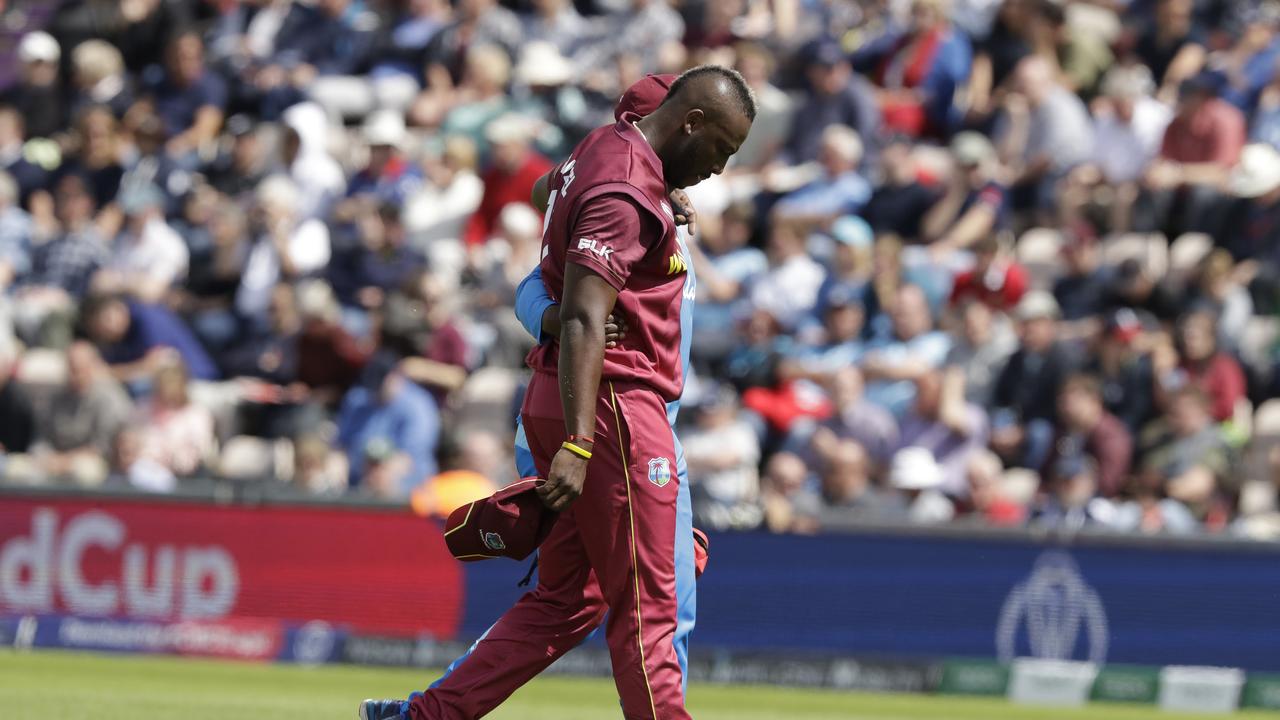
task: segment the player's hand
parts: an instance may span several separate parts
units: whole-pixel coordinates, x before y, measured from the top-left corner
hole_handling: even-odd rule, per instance
[[[545,506],[553,511],[560,512],[568,508],[581,494],[584,484],[588,460],[562,447],[553,458],[546,481],[536,490]]]
[[[627,324],[621,315],[615,314],[610,314],[606,320],[605,329],[606,348],[613,348],[617,346],[619,342],[626,337]]]
[[[677,225],[687,225],[689,236],[696,236],[697,226],[697,213],[684,189],[674,189],[669,195],[672,205],[674,218]]]

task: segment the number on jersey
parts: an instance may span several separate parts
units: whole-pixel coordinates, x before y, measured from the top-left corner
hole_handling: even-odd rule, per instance
[[[560,171],[562,178],[562,182],[561,187],[553,191],[549,194],[546,212],[544,216],[544,223],[542,232],[545,240],[546,233],[549,226],[557,198],[566,193],[568,188],[576,177],[574,171],[576,163],[576,159],[571,158],[561,166]]]

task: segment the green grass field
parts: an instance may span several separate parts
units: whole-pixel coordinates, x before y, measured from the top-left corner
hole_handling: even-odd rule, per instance
[[[49,652],[17,652],[0,650],[0,717],[4,720],[272,720],[351,720],[358,702],[366,696],[399,697],[431,677],[430,672],[334,666],[311,668],[184,659]],[[1115,705],[1066,710],[1015,707],[996,699],[886,695],[703,685],[691,689],[691,710],[698,720],[1057,720],[1092,718],[1111,720],[1169,719],[1196,720],[1196,715],[1168,715],[1151,708]],[[499,720],[598,720],[621,717],[610,681],[552,677],[535,681],[489,717]],[[1233,718],[1277,718],[1275,714],[1244,712]]]

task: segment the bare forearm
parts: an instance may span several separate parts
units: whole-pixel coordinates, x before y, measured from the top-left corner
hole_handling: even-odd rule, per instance
[[[982,237],[990,233],[994,227],[995,215],[990,209],[984,206],[969,209],[941,239],[941,240],[956,248],[967,248]]]
[[[401,367],[406,376],[420,384],[437,387],[447,390],[456,390],[462,387],[466,380],[467,374],[466,368],[456,365],[436,361],[419,357],[411,357],[404,360]]]
[[[604,352],[604,317],[592,317],[586,312],[578,312],[566,317],[562,313],[561,322],[559,367],[560,391],[567,434],[591,437],[594,433],[597,399]]]
[[[890,361],[879,358],[873,358],[866,361],[862,369],[865,376],[869,379],[892,381],[916,380],[929,369],[927,365],[916,360]]]
[[[1204,163],[1188,163],[1180,166],[1182,180],[1185,184],[1198,185],[1221,185],[1227,178],[1229,172],[1223,165],[1212,162]]]
[[[222,124],[223,114],[221,110],[211,107],[205,107],[198,110],[193,127],[189,130],[194,145],[198,146],[210,142],[216,138]]]
[[[147,358],[143,358],[136,361],[115,364],[110,366],[110,373],[118,382],[125,383],[129,383],[146,377],[151,374],[154,363],[150,362]]]
[[[932,240],[940,238],[955,220],[964,201],[966,193],[953,188],[926,213],[922,222],[921,233],[926,239]]]

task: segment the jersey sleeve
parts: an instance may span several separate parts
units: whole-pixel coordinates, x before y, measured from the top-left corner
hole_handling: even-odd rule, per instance
[[[521,281],[517,289],[515,301],[515,311],[518,321],[539,344],[548,339],[543,337],[542,322],[546,309],[556,304],[548,294],[542,279],[540,266],[535,266],[533,270]]]
[[[579,211],[573,226],[566,255],[567,261],[587,268],[602,277],[619,292],[623,289],[632,271],[648,251],[646,240],[645,223],[654,221],[633,199],[621,194],[607,194],[587,200]]]

